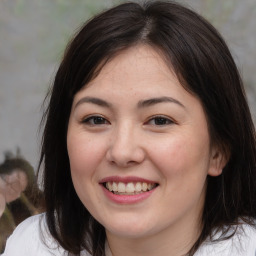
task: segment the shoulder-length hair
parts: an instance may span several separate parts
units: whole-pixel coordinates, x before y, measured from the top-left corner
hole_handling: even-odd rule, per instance
[[[56,75],[52,88],[48,96],[49,101],[44,116],[45,124],[42,142],[41,157],[39,167],[43,165],[44,179],[43,185],[45,194],[47,223],[51,234],[67,251],[77,254],[84,248],[95,256],[104,255],[105,232],[104,227],[93,218],[79,199],[72,184],[66,140],[69,118],[74,95],[99,73],[103,65],[121,51],[137,44],[147,44],[160,52],[165,60],[167,65],[174,70],[184,88],[200,99],[207,117],[211,141],[220,147],[229,159],[221,175],[217,177],[208,177],[205,203],[202,215],[202,231],[198,239],[187,255],[193,255],[205,239],[212,236],[214,231],[219,230],[222,235],[219,239],[228,239],[231,228],[242,220],[253,225],[253,220],[256,216],[256,167],[255,132],[242,83],[237,68],[226,44],[216,29],[203,18],[194,12],[174,2],[152,1],[147,1],[143,4],[133,3],[125,3],[99,14],[84,25],[68,46]]]

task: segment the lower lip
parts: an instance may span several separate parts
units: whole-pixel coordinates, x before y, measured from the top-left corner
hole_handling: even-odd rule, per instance
[[[118,204],[133,204],[141,202],[145,200],[152,195],[156,188],[153,189],[149,191],[138,194],[132,195],[118,195],[113,193],[108,190],[102,185],[102,187],[103,191],[107,198],[114,202]]]

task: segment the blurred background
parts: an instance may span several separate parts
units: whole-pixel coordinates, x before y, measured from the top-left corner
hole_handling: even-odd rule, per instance
[[[37,213],[43,210],[43,201],[33,201],[31,189],[40,194],[33,175],[38,163],[40,139],[39,125],[42,113],[42,103],[48,89],[51,84],[66,45],[73,35],[88,18],[101,10],[125,1],[117,0],[0,0],[0,172],[4,173],[2,179],[3,185],[11,183],[7,179],[12,179],[13,188],[23,193],[15,197],[13,203],[5,198],[0,198],[0,223],[0,251],[4,246],[5,240],[19,222],[26,217]],[[179,2],[191,7],[209,20],[223,35],[229,46],[240,71],[245,84],[248,99],[253,115],[254,121],[256,121],[256,10],[256,0],[177,0]],[[18,181],[24,176],[25,183]],[[22,188],[26,183],[27,189]]]

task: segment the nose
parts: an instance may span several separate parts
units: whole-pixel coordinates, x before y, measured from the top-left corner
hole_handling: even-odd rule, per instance
[[[139,133],[132,124],[125,124],[114,129],[111,137],[106,155],[107,161],[120,167],[127,167],[142,163],[145,158],[145,151],[142,146],[142,142],[141,137]]]

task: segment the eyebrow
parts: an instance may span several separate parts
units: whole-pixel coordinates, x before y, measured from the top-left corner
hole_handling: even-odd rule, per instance
[[[166,103],[164,102],[174,103],[184,108],[186,107],[179,101],[171,97],[166,97],[166,96],[164,97],[152,98],[145,100],[143,100],[139,101],[137,105],[139,109],[140,108],[148,107],[161,103]],[[91,97],[84,97],[78,101],[75,106],[75,108],[82,104],[83,103],[91,103],[100,106],[109,108],[113,107],[111,106],[113,105],[108,102],[99,98]]]
[[[171,97],[159,97],[157,98],[153,98],[145,100],[139,101],[138,103],[138,107],[141,108],[152,106],[156,104],[163,103],[167,102],[174,103],[184,108],[186,107],[179,101]]]
[[[100,106],[104,107],[111,108],[112,105],[109,103],[101,99],[93,97],[85,97],[81,99],[76,103],[75,108],[83,103],[90,103]]]

